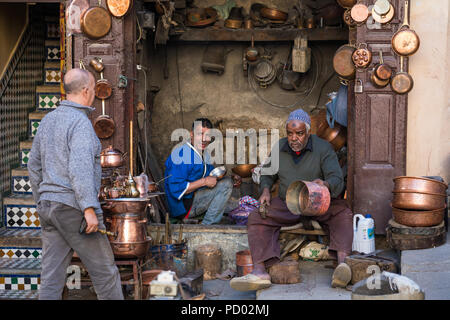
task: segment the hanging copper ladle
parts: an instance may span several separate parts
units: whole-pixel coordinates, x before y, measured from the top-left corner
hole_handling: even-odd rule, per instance
[[[105,100],[111,96],[112,92],[112,88],[108,81],[103,78],[103,74],[104,66],[101,58],[95,58],[90,61],[90,65],[98,72],[100,72],[101,78],[97,82],[95,86],[95,96],[102,100],[102,114],[95,119],[93,125],[95,131],[98,137],[102,139],[108,138],[112,136],[115,130],[115,124],[112,118],[105,114]],[[82,60],[80,60],[80,68],[85,69],[84,65]]]

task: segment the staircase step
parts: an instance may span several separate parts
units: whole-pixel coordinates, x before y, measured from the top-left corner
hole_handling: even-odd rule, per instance
[[[11,189],[14,195],[32,195],[31,185],[29,179],[28,170],[26,169],[21,168],[19,169],[13,169],[11,173]]]
[[[19,197],[18,196],[14,197],[8,197],[4,199],[3,212],[3,220],[7,228],[21,228],[25,229],[36,228],[40,228],[40,223],[36,209],[36,205],[32,196],[23,196]]]
[[[60,37],[59,27],[59,23],[57,22],[49,22],[45,25],[47,26],[46,31],[47,31],[46,34],[47,39],[56,39]]]
[[[21,141],[20,144],[20,151],[21,166],[24,168],[28,167],[27,166],[30,150],[31,152],[32,144],[33,140],[29,140],[25,141]]]
[[[36,134],[41,121],[44,116],[50,111],[55,110],[53,109],[48,109],[45,111],[33,112],[29,114],[28,119],[29,117],[29,137],[32,139]]]
[[[42,248],[41,233],[41,229],[11,229],[3,227],[4,228],[0,228],[0,247],[3,248]]]
[[[39,292],[38,290],[0,290],[0,300],[38,300]]]
[[[41,111],[52,110],[56,108],[61,99],[61,93],[59,85],[46,85],[42,86],[37,86],[36,91],[37,111]]]
[[[0,258],[0,290],[18,290],[22,291],[37,290],[39,289],[41,268],[41,259],[16,259]]]
[[[61,80],[61,78],[60,63],[58,62],[50,61],[52,62],[47,61],[44,65],[44,84],[47,85],[52,85],[59,84]]]
[[[49,61],[60,61],[61,56],[60,53],[60,42],[57,40],[46,40],[45,42],[46,60]]]

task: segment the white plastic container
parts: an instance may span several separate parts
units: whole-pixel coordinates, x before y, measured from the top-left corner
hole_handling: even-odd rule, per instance
[[[360,214],[356,214],[353,218],[353,230],[354,232],[353,237],[353,241],[352,250],[355,251],[366,254],[373,253],[375,249],[374,221],[369,213],[365,217]]]

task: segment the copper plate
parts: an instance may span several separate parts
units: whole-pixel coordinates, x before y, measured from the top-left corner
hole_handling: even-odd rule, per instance
[[[391,4],[390,9],[387,14],[383,15],[380,15],[375,12],[375,8],[372,8],[372,16],[375,21],[382,24],[390,22],[393,18],[395,14],[395,10],[393,6]]]
[[[86,11],[83,15],[81,19],[81,28],[84,34],[88,37],[92,39],[98,39],[103,37],[107,35],[111,28],[111,16],[107,10],[102,7],[92,7]]]
[[[367,6],[363,4],[357,4],[353,6],[351,10],[351,16],[357,23],[361,23],[367,20],[367,19],[369,15],[369,11]]]
[[[112,15],[118,18],[122,17],[127,14],[129,10],[132,6],[132,0],[106,0],[106,4],[109,11]]]

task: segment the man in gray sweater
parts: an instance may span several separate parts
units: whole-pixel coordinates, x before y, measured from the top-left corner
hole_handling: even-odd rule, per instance
[[[44,300],[61,299],[66,279],[66,270],[70,263],[74,251],[77,253],[90,276],[99,299],[123,299],[120,277],[107,236],[96,232],[99,228],[104,229],[102,212],[98,199],[101,177],[100,155],[101,144],[87,115],[95,109],[90,107],[94,100],[95,79],[90,72],[79,69],[72,69],[64,76],[64,87],[68,100],[63,100],[57,109],[46,115],[42,120],[33,142],[28,164],[28,168],[32,190],[42,228],[42,241],[43,245],[41,281],[39,299]],[[79,229],[84,216],[87,223],[85,234],[80,234]]]

